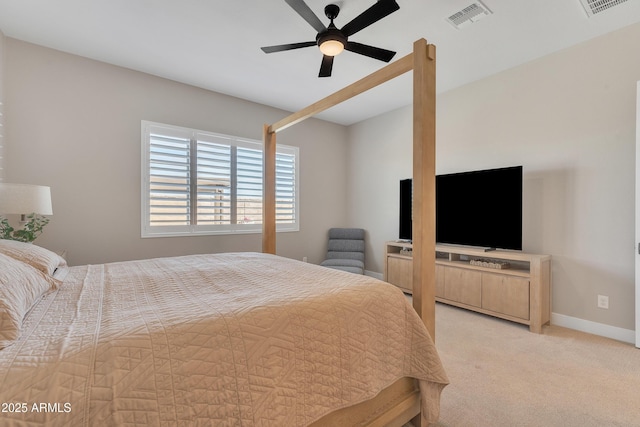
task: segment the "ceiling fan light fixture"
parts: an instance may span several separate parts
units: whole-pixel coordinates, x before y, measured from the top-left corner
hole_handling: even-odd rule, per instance
[[[329,39],[322,42],[319,47],[320,51],[325,55],[330,56],[335,56],[341,53],[344,49],[344,44],[339,40],[333,39]]]

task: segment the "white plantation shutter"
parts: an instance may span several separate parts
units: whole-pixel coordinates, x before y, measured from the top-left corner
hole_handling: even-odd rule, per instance
[[[262,178],[263,158],[262,143],[233,137],[142,121],[143,166],[142,237],[149,237],[194,234],[242,233],[261,232],[263,188]],[[298,173],[297,164],[298,148],[278,145],[276,156],[276,218],[278,231],[295,231],[299,230],[298,217]]]
[[[162,134],[150,133],[149,152],[149,187],[148,191],[149,209],[149,221],[152,226],[181,226],[188,225],[190,221],[190,139],[176,135],[171,135],[166,132]]]
[[[241,147],[237,149],[237,210],[237,222],[244,224],[262,224],[262,164],[263,158],[261,150],[243,148]]]
[[[232,146],[203,140],[203,136],[199,134],[200,138],[197,141],[197,181],[196,185],[197,205],[197,214],[195,220],[196,224],[209,225],[231,224],[232,204],[232,181],[231,177],[232,169]]]
[[[292,153],[276,153],[276,223],[285,224],[289,224],[295,222],[297,217],[296,206],[296,156]]]

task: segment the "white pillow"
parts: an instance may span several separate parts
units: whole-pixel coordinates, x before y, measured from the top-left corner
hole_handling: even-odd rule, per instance
[[[0,349],[9,345],[20,336],[23,319],[35,303],[48,291],[57,288],[58,281],[31,266],[0,253]]]
[[[11,240],[4,240],[0,239],[0,253],[28,264],[48,275],[52,276],[57,268],[65,267],[67,265],[66,260],[57,254],[45,248],[28,243]]]

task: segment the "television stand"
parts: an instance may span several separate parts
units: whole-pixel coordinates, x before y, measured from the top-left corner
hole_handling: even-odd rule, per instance
[[[473,248],[444,245],[436,245],[436,301],[527,325],[532,332],[541,333],[543,325],[550,321],[551,255],[528,254],[523,252],[495,250],[488,254],[481,248]],[[413,246],[409,243],[387,242],[385,245],[384,280],[397,286],[407,293],[412,293],[412,279],[413,269],[412,256],[402,255],[410,252]]]

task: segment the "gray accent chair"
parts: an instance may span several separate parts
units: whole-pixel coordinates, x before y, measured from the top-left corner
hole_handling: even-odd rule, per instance
[[[328,249],[326,259],[321,265],[327,267],[346,271],[358,274],[364,274],[364,255],[365,244],[364,240],[365,230],[357,228],[331,228],[329,231]]]

